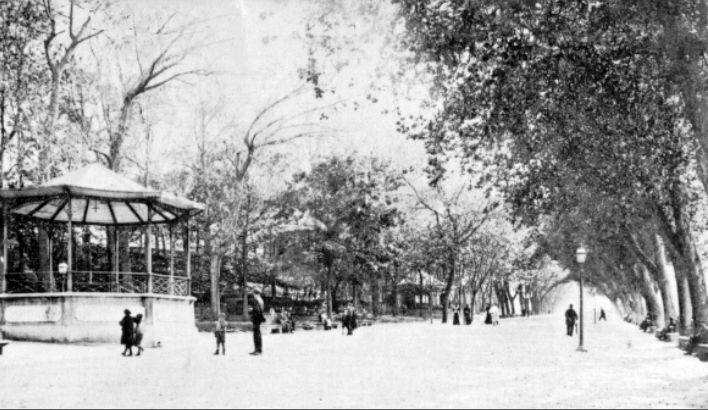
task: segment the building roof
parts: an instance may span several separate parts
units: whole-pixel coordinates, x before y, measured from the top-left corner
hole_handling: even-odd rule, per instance
[[[99,164],[92,164],[51,180],[40,186],[17,189],[8,189],[0,190],[0,198],[10,204],[10,212],[19,216],[53,222],[68,222],[70,210],[72,223],[95,225],[141,225],[171,222],[203,211],[205,205],[164,192],[149,189]]]

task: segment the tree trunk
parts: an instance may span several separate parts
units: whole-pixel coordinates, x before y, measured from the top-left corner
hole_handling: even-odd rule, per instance
[[[474,319],[476,302],[477,292],[474,286],[471,290],[470,310],[470,316],[472,322]]]
[[[456,262],[454,255],[448,256],[448,274],[444,291],[442,295],[442,323],[447,323],[448,317],[448,312],[450,295],[455,277]]]
[[[658,278],[657,279],[663,302],[664,310],[665,324],[668,324],[669,318],[678,319],[676,305],[671,288],[669,277],[670,273],[668,267],[668,263],[664,245],[659,235],[654,235],[658,272],[657,271]]]
[[[503,286],[504,286],[505,297],[508,304],[508,311],[510,312],[510,316],[512,316],[512,317],[516,315],[515,306],[515,300],[516,294],[512,295],[511,293],[510,286],[509,282],[505,281]]]
[[[643,264],[639,266],[641,283],[641,291],[642,295],[645,299],[647,305],[647,309],[652,315],[658,327],[663,327],[664,323],[664,314],[660,304],[661,302],[654,288],[654,282],[651,277],[647,268]]]
[[[393,308],[393,316],[399,316],[399,304],[398,283],[399,279],[398,275],[399,271],[397,267],[394,266],[394,273],[392,286]]]
[[[221,261],[222,258],[219,251],[214,250],[210,256],[210,291],[211,307],[213,315],[216,317],[221,313],[220,293],[219,285]]]
[[[382,289],[381,288],[380,280],[378,272],[374,272],[372,275],[371,287],[372,291],[372,314],[376,317],[381,314],[381,309],[380,302]]]
[[[679,313],[678,330],[681,335],[689,335],[691,331],[692,305],[688,281],[684,274],[677,272],[676,279],[677,284]]]
[[[326,278],[325,283],[326,301],[327,317],[332,318],[333,309],[332,300],[332,286],[331,282],[332,282],[334,264],[332,260],[327,266]],[[372,299],[372,305],[374,305],[373,298]]]
[[[679,275],[686,279],[691,303],[691,312],[690,321],[687,325],[689,331],[698,334],[702,341],[708,341],[708,294],[700,260],[697,253],[693,240],[690,236],[690,231],[684,227],[679,230],[680,238],[680,243],[678,247],[681,251],[679,263],[675,263],[676,270],[681,272]]]
[[[242,314],[245,320],[248,318],[248,263],[247,259],[248,255],[247,238],[248,231],[247,228],[244,228],[241,234],[241,271],[242,297],[243,301],[242,308]]]

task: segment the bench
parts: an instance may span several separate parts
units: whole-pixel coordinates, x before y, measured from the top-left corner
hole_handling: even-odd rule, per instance
[[[708,344],[699,344],[693,349],[693,353],[702,361],[708,361]]]
[[[667,342],[676,342],[678,338],[678,333],[674,332],[669,332],[664,334],[665,339],[661,339],[663,331],[659,330],[655,332],[655,336],[660,340]]]
[[[680,349],[685,351],[687,348],[689,340],[689,337],[687,336],[679,336],[678,340],[679,342],[679,347]]]
[[[2,355],[4,347],[9,344],[9,342],[4,340],[0,340],[0,355]]]

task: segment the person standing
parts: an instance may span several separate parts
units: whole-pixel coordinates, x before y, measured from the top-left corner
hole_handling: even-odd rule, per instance
[[[490,312],[491,308],[490,304],[489,306],[488,304],[485,309],[486,313],[484,324],[491,325],[492,323],[492,317]]]
[[[469,305],[467,304],[466,304],[463,310],[463,314],[465,323],[467,325],[471,325],[472,321],[471,313],[471,309]]]
[[[574,309],[573,310],[573,305],[571,304],[568,309],[565,313],[565,320],[567,331],[567,335],[569,336],[573,336],[573,333],[578,316]]]
[[[124,312],[124,316],[119,323],[121,327],[121,344],[125,346],[124,350],[122,354],[124,356],[129,355],[127,356],[132,356],[133,333],[134,329],[134,319],[132,318],[130,310],[126,309]]]
[[[225,356],[225,340],[227,325],[226,317],[224,313],[220,313],[216,322],[215,323],[215,328],[216,350],[214,355],[219,355],[219,347],[221,347],[221,354]]]
[[[498,326],[499,324],[499,320],[500,312],[499,308],[496,305],[492,305],[490,309],[489,310],[489,314],[491,318],[492,324],[494,326]]]
[[[606,314],[603,308],[601,308],[600,311],[600,313],[598,321],[602,320],[607,321]]]
[[[258,289],[254,289],[252,297],[252,306],[250,312],[250,316],[252,324],[254,345],[254,351],[249,354],[253,355],[262,355],[262,337],[260,327],[261,324],[265,322],[264,309],[264,304]]]
[[[343,325],[347,330],[347,335],[353,335],[353,331],[357,326],[357,317],[353,307],[351,305],[347,310],[343,318]]]
[[[134,322],[135,324],[134,329],[133,342],[133,346],[137,347],[138,351],[136,356],[140,356],[144,350],[141,345],[143,337],[143,333],[142,329],[141,324],[143,318],[143,314],[139,314],[135,317]]]
[[[459,308],[457,307],[454,308],[453,319],[453,325],[460,325],[460,321]]]

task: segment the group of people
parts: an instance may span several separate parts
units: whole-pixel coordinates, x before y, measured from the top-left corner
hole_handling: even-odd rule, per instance
[[[140,356],[144,349],[141,345],[142,344],[143,334],[141,326],[143,315],[139,314],[134,317],[133,318],[130,310],[126,309],[124,312],[124,316],[119,323],[121,327],[121,344],[124,345],[124,349],[122,353],[123,356],[133,356],[133,346],[138,349],[136,356]]]
[[[469,326],[472,322],[472,312],[470,306],[466,303],[462,311],[463,315],[464,323]],[[459,307],[455,307],[453,311],[453,325],[460,325],[460,311]]]
[[[650,313],[648,313],[644,320],[640,323],[639,328],[644,332],[651,331],[656,325],[654,316]]]
[[[486,314],[484,323],[495,326],[499,325],[499,321],[500,313],[499,308],[495,305],[487,305],[485,310]],[[466,304],[462,310],[462,318],[464,321],[465,325],[471,325],[473,320],[472,317],[472,310],[470,306]],[[461,325],[460,310],[459,305],[458,307],[453,308],[453,325]]]
[[[259,289],[255,289],[248,297],[249,307],[249,315],[251,320],[254,346],[254,351],[249,354],[256,356],[262,354],[263,350],[262,336],[260,327],[266,320],[264,313],[264,303],[261,297]],[[220,313],[215,325],[215,329],[214,333],[216,341],[216,350],[214,355],[218,355],[220,350],[222,355],[225,355],[225,345],[226,333],[228,329],[228,324],[224,313]]]
[[[486,311],[485,322],[483,323],[490,325],[495,326],[499,325],[500,311],[497,305],[487,305],[485,311]]]
[[[572,304],[570,304],[568,309],[565,311],[565,315],[566,332],[567,336],[573,336],[574,332],[577,331],[577,322],[579,317]],[[598,321],[607,321],[606,313],[602,307],[600,310]]]

